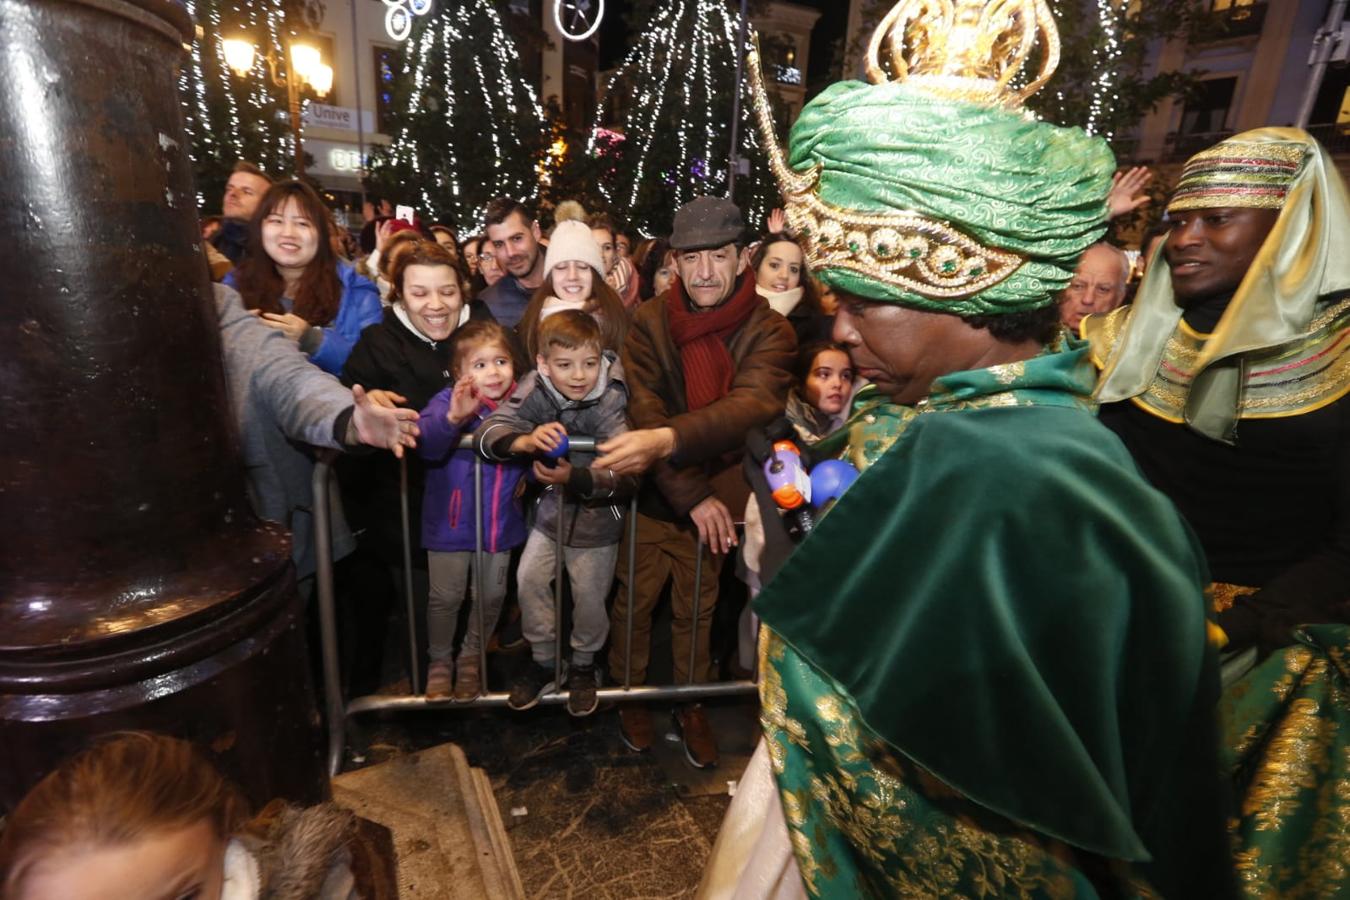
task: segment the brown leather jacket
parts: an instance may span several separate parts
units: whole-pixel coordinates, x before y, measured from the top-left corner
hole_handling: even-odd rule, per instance
[[[790,371],[796,351],[795,332],[787,320],[763,302],[726,343],[736,368],[729,394],[696,412],[687,411],[680,353],[670,335],[666,306],[674,298],[688,303],[678,283],[671,291],[638,307],[621,353],[630,391],[629,415],[635,429],[670,427],[676,432],[676,452],[670,460],[654,466],[640,494],[639,507],[644,514],[666,521],[681,521],[696,504],[715,494],[738,518],[750,494],[740,464],[748,430],[765,426],[783,413],[792,378]]]

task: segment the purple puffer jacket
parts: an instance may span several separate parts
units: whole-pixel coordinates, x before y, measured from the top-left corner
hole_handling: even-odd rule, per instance
[[[420,415],[418,451],[426,463],[422,532],[423,547],[433,551],[472,551],[476,548],[474,518],[474,465],[478,455],[471,449],[456,449],[462,435],[472,433],[497,406],[485,400],[477,414],[462,427],[453,425],[447,420],[453,383],[434,396]],[[482,494],[484,499],[483,530],[484,551],[491,552],[510,550],[524,543],[527,532],[522,504],[516,496],[517,483],[527,474],[527,462],[483,463]]]

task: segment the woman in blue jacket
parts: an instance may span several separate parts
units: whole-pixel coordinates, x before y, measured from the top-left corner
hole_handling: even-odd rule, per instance
[[[382,310],[377,287],[332,253],[330,215],[317,193],[302,181],[275,183],[264,195],[249,225],[248,252],[243,260],[224,280],[241,293],[245,307],[293,340],[315,365],[335,376],[340,373],[363,328],[382,320]]]

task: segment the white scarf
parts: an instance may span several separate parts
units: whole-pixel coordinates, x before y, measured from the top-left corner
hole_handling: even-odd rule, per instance
[[[765,298],[773,310],[786,317],[800,302],[804,295],[804,285],[782,292],[771,292],[757,284],[756,291],[760,296]]]
[[[576,301],[562,299],[555,296],[549,296],[544,302],[540,312],[540,321],[555,313],[573,309],[584,312],[588,299]]]
[[[392,307],[398,320],[414,334],[435,348],[439,342],[428,337],[413,323],[402,303],[395,303]],[[466,302],[461,309],[456,328],[463,325],[469,320],[471,313],[469,306]]]

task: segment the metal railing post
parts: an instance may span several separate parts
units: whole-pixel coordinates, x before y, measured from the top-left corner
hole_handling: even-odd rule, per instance
[[[688,678],[687,683],[691,685],[695,683],[695,665],[697,657],[697,647],[701,601],[702,562],[704,545],[700,537],[697,542],[693,603],[692,634]]]
[[[557,519],[555,533],[554,597],[555,669],[554,689],[556,693],[562,691],[562,661],[563,585],[562,581],[564,564],[563,553],[564,529],[564,498],[563,485],[552,485],[556,498],[556,511]]]
[[[484,512],[483,505],[482,472],[483,461],[481,456],[475,456],[474,469],[475,539],[475,551],[473,576],[475,612],[479,630],[479,694],[488,694],[487,667],[487,655],[486,648],[489,636],[486,632],[483,606],[485,599],[483,588],[484,580],[484,561],[485,557],[483,528]]]
[[[337,775],[340,769],[345,735],[346,710],[341,688],[335,605],[329,497],[329,479],[331,468],[327,461],[320,459],[314,466],[311,485],[312,495],[313,536],[315,553],[317,599],[319,610],[322,663],[328,730],[327,764],[330,777]]]
[[[422,694],[419,662],[415,604],[412,577],[412,558],[409,510],[407,460],[404,456],[400,461],[400,499],[403,551],[403,566],[405,597],[408,621],[410,683],[413,695]]]
[[[627,565],[628,580],[626,589],[627,593],[626,630],[624,673],[624,690],[631,689],[631,665],[633,630],[633,602],[635,582],[638,527],[637,519],[638,500],[636,492],[630,503],[629,539],[629,551]]]

